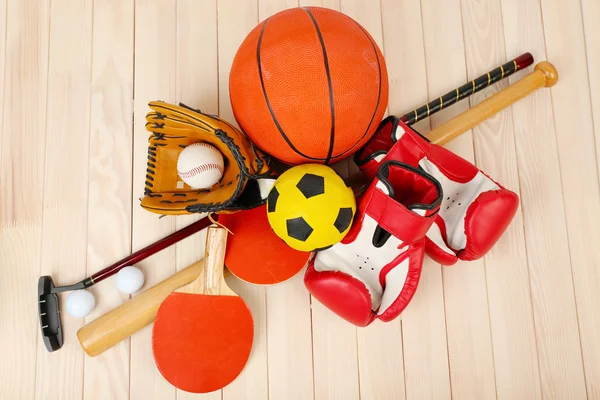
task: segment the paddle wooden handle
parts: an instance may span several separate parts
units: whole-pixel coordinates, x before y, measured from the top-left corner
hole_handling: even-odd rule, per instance
[[[208,228],[207,235],[205,255],[205,267],[204,282],[206,294],[216,295],[227,294],[221,292],[224,287],[228,289],[225,283],[223,274],[224,268],[225,252],[227,240],[227,230],[221,227],[212,226]]]
[[[205,247],[204,270],[194,281],[177,289],[176,292],[185,293],[216,295],[236,295],[229,290],[224,279],[224,263],[227,238],[227,230],[221,227],[213,226],[208,227]]]
[[[509,86],[447,122],[430,131],[426,136],[431,142],[442,146],[487,119],[538,89],[544,87],[550,87],[556,84],[558,80],[558,72],[552,64],[544,61],[537,64],[534,71],[515,83]]]
[[[160,305],[167,296],[176,289],[190,283],[200,276],[204,265],[204,260],[200,260],[183,269],[140,294],[127,301],[120,306],[78,329],[77,336],[82,347],[89,356],[96,356],[153,322]]]

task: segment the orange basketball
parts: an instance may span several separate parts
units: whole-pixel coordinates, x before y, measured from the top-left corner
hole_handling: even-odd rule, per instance
[[[351,156],[371,137],[384,114],[388,100],[388,81],[385,61],[379,48],[368,32],[355,21],[346,15],[330,9],[314,7],[303,7],[285,10],[266,19],[249,33],[235,55],[230,74],[230,97],[234,115],[241,128],[256,145],[264,151],[288,164],[317,163],[330,164]]]

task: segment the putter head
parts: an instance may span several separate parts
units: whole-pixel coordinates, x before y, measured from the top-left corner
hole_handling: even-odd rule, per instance
[[[61,348],[63,344],[62,326],[61,325],[58,295],[54,291],[55,287],[51,276],[40,276],[38,283],[38,301],[40,325],[45,346],[50,353]]]

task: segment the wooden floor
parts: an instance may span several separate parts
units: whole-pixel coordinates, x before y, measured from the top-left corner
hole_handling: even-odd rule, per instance
[[[548,60],[556,65],[561,79],[553,89],[543,89],[447,145],[521,196],[520,212],[498,244],[483,260],[442,268],[427,259],[420,287],[401,319],[358,329],[336,317],[307,294],[300,274],[287,283],[267,288],[235,283],[252,308],[256,324],[255,343],[250,361],[239,378],[223,390],[200,397],[176,390],[161,377],[153,362],[149,327],[95,359],[84,355],[74,335],[79,327],[128,299],[118,293],[112,279],[92,288],[99,306],[85,321],[63,314],[65,345],[59,352],[47,353],[41,340],[37,318],[36,289],[39,274],[50,274],[59,285],[73,283],[190,222],[197,217],[158,218],[139,207],[145,172],[147,137],[143,122],[149,100],[180,101],[233,121],[228,95],[228,73],[235,51],[247,33],[260,21],[277,11],[298,5],[298,0],[0,0],[0,399],[181,399],[199,397],[210,399],[519,399],[600,399],[600,65],[600,0],[347,0],[299,1],[300,5],[317,4],[340,10],[361,22],[384,50],[391,82],[389,113],[400,114],[528,50],[537,61]],[[148,287],[201,257],[203,244],[199,234],[141,263]],[[467,100],[415,126],[423,132],[468,108]],[[509,83],[503,82],[471,99],[476,103]],[[531,70],[510,77],[511,83]]]

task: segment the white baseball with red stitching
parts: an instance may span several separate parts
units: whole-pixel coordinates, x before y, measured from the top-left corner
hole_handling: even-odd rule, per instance
[[[198,142],[189,145],[183,149],[178,158],[177,163],[177,169],[179,177],[187,184],[194,189],[203,189],[211,187],[220,181],[224,170],[224,161],[221,152],[216,148],[208,143]]]

